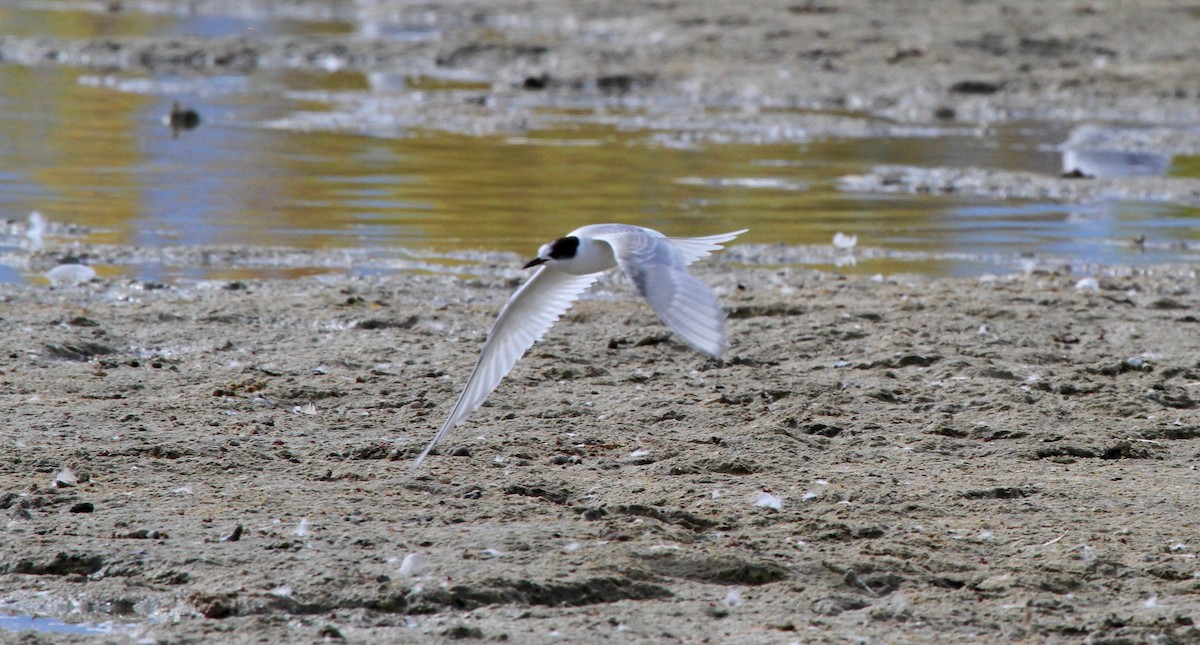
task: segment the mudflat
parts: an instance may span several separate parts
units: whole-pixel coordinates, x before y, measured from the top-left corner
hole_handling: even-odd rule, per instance
[[[113,624],[108,636],[24,633],[22,642],[428,642],[433,638],[528,642],[1197,642],[1200,605],[1196,555],[1200,300],[1194,266],[1098,267],[1087,276],[1061,269],[959,279],[818,273],[788,263],[788,249],[738,247],[695,268],[729,308],[732,350],[717,362],[679,345],[617,275],[606,279],[533,349],[480,410],[407,482],[408,464],[440,425],[468,375],[494,316],[521,278],[521,257],[483,253],[467,277],[413,272],[377,277],[162,284],[104,278],[75,286],[0,285],[0,399],[8,416],[0,426],[1,610]],[[465,71],[495,79],[482,100],[391,106],[403,125],[485,133],[534,124],[544,106],[634,106],[645,112],[588,114],[707,141],[902,134],[1025,118],[1136,121],[1171,128],[1195,122],[1198,13],[1188,3],[851,2],[572,3],[459,2],[427,8],[411,26],[440,31],[439,39],[398,42],[355,35],[57,39],[2,37],[5,63],[193,74],[248,72],[260,68]],[[1134,178],[1176,202],[1195,203],[1194,187],[1172,179]],[[326,3],[274,3],[276,11],[318,15]],[[145,251],[69,245],[70,254],[137,254]],[[159,11],[182,5],[133,1],[121,6]],[[217,2],[199,10],[236,12],[244,4]],[[53,266],[54,246],[28,261]],[[316,265],[346,258],[303,252]],[[906,185],[949,184],[917,177]]]
[[[989,641],[1194,641],[1197,604],[1194,479],[1199,429],[1195,415],[1200,356],[1195,272],[1189,267],[1111,271],[1090,282],[1064,272],[962,279],[846,276],[787,268],[755,268],[719,258],[696,267],[729,308],[732,350],[717,362],[676,343],[620,276],[608,277],[527,355],[486,404],[406,483],[409,462],[438,428],[470,370],[491,320],[518,280],[515,255],[469,279],[432,275],[164,285],[96,281],[75,287],[2,287],[4,409],[2,595],[11,610],[117,623],[110,637],[29,636],[27,642],[152,639],[164,642],[426,641],[433,636],[543,641],[877,642]]]

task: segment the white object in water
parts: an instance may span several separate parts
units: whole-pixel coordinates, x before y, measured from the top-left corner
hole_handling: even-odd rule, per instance
[[[1138,138],[1139,130],[1118,128],[1091,124],[1084,124],[1074,129],[1062,147],[1062,168],[1064,173],[1077,172],[1088,177],[1141,177],[1164,176],[1170,168],[1172,157],[1162,153],[1127,150]]]
[[[843,250],[853,249],[856,245],[857,241],[857,235],[847,235],[841,232],[837,232],[833,237],[832,243],[835,248]]]
[[[41,250],[44,245],[44,236],[48,228],[48,225],[44,217],[37,211],[32,211],[28,218],[28,223],[25,235],[27,239],[27,246],[28,250],[33,251]]]

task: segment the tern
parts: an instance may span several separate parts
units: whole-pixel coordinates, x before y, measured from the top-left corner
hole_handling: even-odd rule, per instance
[[[481,355],[448,419],[410,467],[410,478],[437,444],[486,400],[525,352],[546,333],[572,305],[605,271],[619,266],[663,322],[694,349],[716,359],[729,347],[725,334],[726,315],[712,289],[688,273],[687,266],[711,253],[749,229],[698,238],[669,238],[653,229],[623,224],[598,224],[581,227],[554,241],[541,246],[536,257],[523,267],[536,269],[532,276],[515,292],[501,310],[485,342]]]

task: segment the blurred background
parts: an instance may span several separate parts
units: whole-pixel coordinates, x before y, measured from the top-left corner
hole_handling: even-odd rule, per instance
[[[982,169],[1012,183],[1030,172],[1054,181],[1067,171],[1093,178],[1188,179],[1200,174],[1197,157],[1124,144],[1143,124],[1019,118],[989,123],[955,120],[950,112],[903,124],[868,110],[807,108],[755,97],[681,93],[682,84],[657,83],[634,74],[561,79],[554,59],[534,48],[513,52],[492,44],[528,41],[529,23],[512,27],[520,37],[506,37],[504,22],[431,14],[383,4],[381,3],[5,2],[0,9],[0,218],[7,222],[0,281],[38,281],[47,261],[30,261],[29,215],[36,212],[46,221],[45,236],[56,244],[115,245],[157,249],[254,245],[312,250],[353,249],[366,258],[424,257],[469,250],[531,252],[540,244],[582,224],[615,221],[646,225],[680,237],[749,227],[741,242],[797,246],[789,261],[844,271],[960,275],[1028,270],[1035,265],[1147,264],[1195,260],[1197,206],[1184,200],[1130,198],[1127,191],[1075,199],[1006,198],[964,191],[880,190],[844,178],[871,174],[881,164],[903,168]],[[81,258],[105,276],[152,280],[297,276],[328,271],[389,271],[391,265],[364,260],[360,266],[201,266],[189,261],[115,261],[99,253]],[[838,231],[857,238],[857,247],[835,249],[830,242]]]

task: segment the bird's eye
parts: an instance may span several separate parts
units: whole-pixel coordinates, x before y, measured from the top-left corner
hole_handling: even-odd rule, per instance
[[[561,238],[552,243],[549,256],[554,259],[567,259],[575,257],[580,242],[578,238],[573,236]]]

